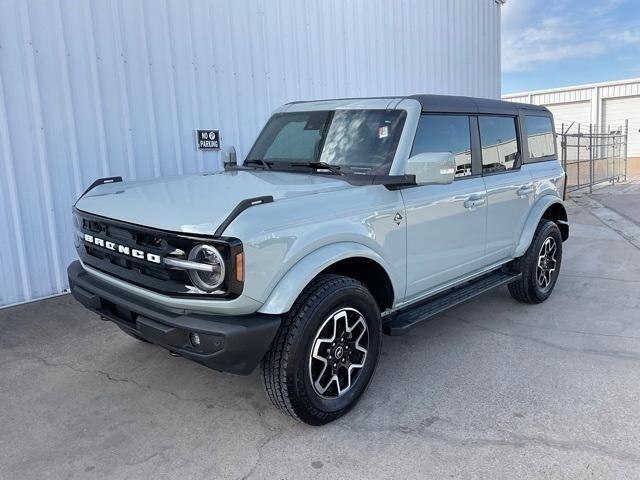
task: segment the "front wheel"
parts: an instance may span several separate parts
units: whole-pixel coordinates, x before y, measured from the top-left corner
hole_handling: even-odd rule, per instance
[[[375,299],[363,284],[351,278],[337,275],[322,275],[312,282],[302,293],[291,310],[283,319],[283,323],[269,351],[263,359],[263,378],[268,395],[275,406],[283,412],[311,425],[322,425],[334,420],[348,412],[357,402],[372,378],[378,359],[381,343],[381,317]]]
[[[560,231],[555,222],[548,220],[542,220],[537,228],[529,248],[523,256],[516,259],[511,263],[511,268],[522,275],[520,279],[508,285],[509,291],[513,298],[524,303],[536,304],[545,301],[551,294],[558,278],[562,257],[562,239]]]

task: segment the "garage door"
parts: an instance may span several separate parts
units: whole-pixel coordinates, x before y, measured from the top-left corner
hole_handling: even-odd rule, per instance
[[[559,130],[564,122],[565,128],[566,128],[573,122],[583,124],[588,130],[588,126],[591,122],[591,107],[589,101],[585,101],[581,102],[576,102],[546,105],[547,108],[553,113],[555,121],[556,129]],[[577,128],[577,124],[571,129]]]
[[[582,101],[580,102],[574,102],[544,105],[554,114],[554,119],[556,132],[560,132],[563,128],[565,132],[571,127],[570,132],[576,133],[579,127],[582,132],[588,132],[591,119],[591,105],[590,101]],[[566,161],[572,161],[578,158],[578,154],[576,149],[569,149],[566,153]],[[562,159],[563,157],[561,142],[562,137],[557,135],[557,147],[558,157]],[[588,155],[587,151],[582,148],[580,154],[584,159],[584,155]],[[571,170],[569,173],[570,176],[578,175]]]
[[[605,99],[603,103],[603,125],[613,128],[624,125],[625,120],[629,119],[628,148],[628,157],[640,157],[640,96],[631,96],[629,97]]]

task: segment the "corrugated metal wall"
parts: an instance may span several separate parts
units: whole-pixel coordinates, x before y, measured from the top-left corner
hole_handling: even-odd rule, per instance
[[[212,1],[156,0],[88,1],[68,0],[0,0],[0,306],[62,292],[67,287],[65,267],[73,258],[70,212],[74,200],[95,177],[121,175],[127,179],[178,174],[217,169],[218,153],[195,151],[194,128],[220,128],[223,145],[235,144],[241,159],[272,109],[285,102],[298,99],[418,93],[444,93],[496,97],[500,96],[499,7],[494,0],[220,0]]]

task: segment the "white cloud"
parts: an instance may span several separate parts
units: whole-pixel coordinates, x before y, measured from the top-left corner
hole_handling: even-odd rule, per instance
[[[625,30],[621,32],[619,36],[615,37],[623,42],[623,43],[631,45],[640,44],[640,29],[634,31],[630,30]]]
[[[606,0],[608,1],[603,1],[598,5],[594,7],[588,9],[589,14],[593,16],[599,16],[604,15],[614,10],[623,4],[625,0]]]
[[[538,27],[530,27],[507,37],[503,42],[502,53],[503,71],[508,72],[527,71],[530,67],[537,66],[542,62],[555,62],[572,58],[587,57],[601,53],[605,50],[606,46],[603,42],[599,41],[584,40],[585,36],[581,32],[580,26],[557,17],[544,18]]]
[[[527,71],[544,64],[579,58],[590,58],[618,48],[622,42],[626,45],[640,43],[640,29],[626,28],[626,25],[620,25],[620,19],[615,19],[611,16],[617,9],[621,9],[625,0],[594,1],[558,0],[550,4],[544,3],[544,10],[541,2],[532,0],[511,0],[504,5],[502,14],[502,65],[504,73]]]

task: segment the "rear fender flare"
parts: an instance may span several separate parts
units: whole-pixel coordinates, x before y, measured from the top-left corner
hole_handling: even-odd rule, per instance
[[[547,209],[554,204],[560,204],[566,212],[563,201],[554,195],[546,195],[541,197],[532,208],[529,214],[514,253],[514,258],[522,256],[528,249],[540,221]]]

